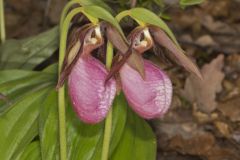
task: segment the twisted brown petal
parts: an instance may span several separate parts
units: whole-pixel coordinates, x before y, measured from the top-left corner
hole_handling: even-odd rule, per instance
[[[181,49],[177,47],[174,43],[166,34],[166,33],[159,28],[154,26],[149,26],[149,29],[152,36],[155,42],[160,45],[166,48],[172,53],[172,57],[174,57],[174,59],[177,63],[181,65],[187,70],[196,75],[200,78],[202,79],[202,76],[197,66],[185,55]]]
[[[121,51],[121,54],[123,54],[127,52],[129,47],[129,45],[123,38],[116,28],[115,28],[108,23],[103,24],[105,25],[106,29],[106,34],[107,38],[120,53]]]
[[[64,59],[63,66],[58,82],[56,89],[58,89],[62,86],[63,86],[65,80],[66,80],[70,73],[72,69],[78,60],[80,56],[85,56],[83,55],[82,54],[84,49],[85,51],[85,53],[89,53],[96,48],[97,48],[103,44],[101,43],[100,43],[93,45],[86,45],[88,39],[91,38],[91,35],[94,29],[94,26],[87,24],[80,28],[75,31],[75,34],[71,34],[74,36],[69,38],[69,44],[67,44],[71,47],[68,47],[66,55]]]
[[[134,50],[133,47],[135,41],[139,36],[140,33],[141,35],[142,28],[139,27],[132,31],[128,37],[129,42],[130,40],[130,45],[125,41],[117,30],[109,24],[110,25],[106,25],[107,37],[110,42],[116,47],[119,52],[117,53],[118,57],[120,55],[122,56],[117,63],[114,63],[107,77],[106,81],[107,81],[120,70],[120,69],[126,62],[134,69],[140,73],[140,74],[144,79],[144,72],[143,61],[140,55],[137,52],[139,51]]]

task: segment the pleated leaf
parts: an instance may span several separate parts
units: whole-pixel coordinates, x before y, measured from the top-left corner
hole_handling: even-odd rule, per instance
[[[43,89],[27,96],[25,98],[18,102],[14,104],[13,105],[10,110],[9,110],[2,115],[0,117],[0,128],[1,132],[0,141],[0,159],[5,160],[9,160],[13,159],[18,156],[29,143],[37,136],[38,132],[38,121],[37,121],[39,113],[39,107],[41,106],[42,100],[42,99],[46,93],[47,89]]]
[[[90,15],[97,18],[101,19],[108,22],[116,28],[123,37],[125,37],[123,32],[119,24],[115,18],[106,10],[98,6],[84,6],[84,11]]]
[[[53,74],[56,68],[52,67],[43,72],[33,72],[29,73],[23,72],[22,77],[19,70],[17,75],[12,77],[9,75],[15,73],[10,71],[8,73],[0,72],[0,75],[6,75],[0,86],[7,95],[15,94],[15,96],[20,98],[16,99],[0,116],[0,129],[2,134],[0,138],[0,159],[8,160],[13,159],[26,159],[26,157],[30,157],[30,159],[40,158],[43,160],[50,160],[59,159],[59,143],[58,122],[57,93],[55,90],[54,85],[56,82],[56,74]],[[143,160],[152,159],[156,154],[155,150],[156,148],[155,138],[150,128],[146,122],[138,117],[133,113],[128,111],[128,106],[123,94],[116,97],[113,106],[113,121],[112,132],[109,156],[112,160],[117,157],[127,157],[136,158],[139,160]],[[68,159],[75,160],[100,160],[102,148],[104,129],[104,122],[94,125],[89,125],[82,122],[76,115],[72,108],[71,104],[66,94],[67,128],[67,137]],[[26,95],[21,93],[16,89],[10,89],[13,88],[22,88],[19,86],[25,86]],[[36,138],[40,140],[39,146],[32,142]],[[31,80],[30,74],[35,78],[35,80]],[[27,85],[28,79],[31,83]],[[132,148],[131,152],[127,149]],[[30,91],[34,89],[34,93]],[[136,153],[140,152],[140,156]],[[5,89],[3,84],[6,84]]]
[[[55,90],[51,90],[47,95],[40,110],[39,121],[39,134],[40,138],[41,154],[42,159],[47,160],[54,160],[59,158],[59,147],[58,149],[59,144],[58,139],[59,141],[58,132],[59,132],[58,127],[58,116],[57,97],[57,93]]]
[[[128,113],[127,122],[124,131],[123,135],[121,138],[121,140],[111,158],[111,160],[123,160],[127,159],[136,160],[155,160],[156,158],[156,149],[157,151],[156,144],[156,140],[154,134],[151,129],[149,125],[142,119],[129,109],[128,108]]]
[[[55,28],[40,34],[36,36],[21,40],[7,40],[4,44],[0,46],[0,69],[32,69],[42,62],[48,58],[57,50],[58,46],[58,27],[55,27]]]
[[[18,160],[41,160],[40,148],[40,144],[39,141],[35,141],[31,143],[24,149],[24,150],[22,154],[17,158],[15,159]]]

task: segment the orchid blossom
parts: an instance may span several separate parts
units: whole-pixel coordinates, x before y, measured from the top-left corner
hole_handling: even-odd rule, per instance
[[[114,99],[116,92],[116,83],[114,79],[110,79],[105,85],[105,80],[108,73],[104,65],[97,59],[90,54],[95,50],[100,47],[104,44],[104,40],[101,31],[100,25],[95,26],[90,24],[87,24],[73,32],[73,36],[70,41],[71,45],[70,44],[68,53],[65,57],[62,70],[57,87],[58,88],[62,86],[66,78],[68,78],[68,91],[75,111],[81,120],[87,123],[98,123],[105,118]]]
[[[171,55],[170,56],[178,63],[194,74],[201,78],[201,74],[198,68],[182,51],[160,28],[153,26],[146,27],[138,27],[132,31],[128,37],[130,44],[130,48],[126,52],[126,43],[122,49],[122,53],[124,53],[118,62],[114,64],[108,76],[107,80],[119,71],[121,82],[121,86],[124,93],[132,109],[142,117],[146,119],[150,119],[158,117],[164,114],[169,108],[171,103],[172,95],[172,86],[171,81],[167,75],[158,67],[148,60],[144,60],[141,55],[148,50],[158,45],[162,46],[166,48],[170,51]]]

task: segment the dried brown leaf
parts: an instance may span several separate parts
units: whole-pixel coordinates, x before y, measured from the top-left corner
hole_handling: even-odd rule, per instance
[[[216,93],[220,92],[222,89],[222,82],[224,78],[224,73],[221,71],[224,64],[224,56],[221,54],[210,63],[203,66],[201,70],[203,76],[203,80],[201,80],[196,77],[192,75],[190,75],[187,79],[185,83],[184,92],[185,97],[190,101],[193,102],[197,102],[197,108],[206,113],[209,113],[216,109],[217,105],[217,103],[215,99],[216,95]]]
[[[240,96],[235,96],[237,97],[234,97],[226,101],[219,104],[218,108],[222,113],[224,116],[228,117],[231,121],[236,122],[240,121]]]

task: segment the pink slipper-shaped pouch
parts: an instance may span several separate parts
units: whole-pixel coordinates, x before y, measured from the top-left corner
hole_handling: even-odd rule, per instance
[[[116,83],[114,79],[110,79],[105,85],[105,80],[107,75],[107,71],[104,65],[98,60],[91,56],[89,56],[82,58],[81,56],[73,68],[68,78],[68,89],[69,93],[74,109],[81,120],[87,123],[93,124],[97,123],[101,121],[106,117],[114,99],[116,92]]]
[[[120,73],[121,80],[122,86],[123,91],[132,109],[142,117],[146,119],[150,119],[158,117],[166,113],[170,106],[172,97],[172,85],[170,80],[168,76],[160,69],[149,61],[144,59],[145,79],[143,79],[139,73],[134,69],[130,67],[127,63],[121,68]]]

